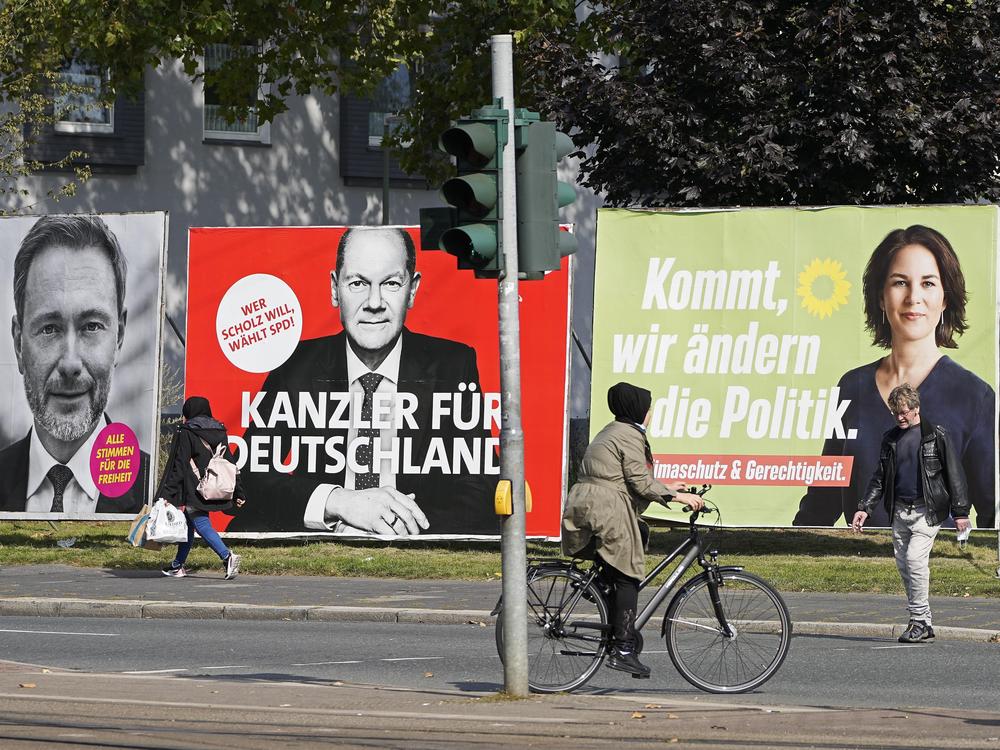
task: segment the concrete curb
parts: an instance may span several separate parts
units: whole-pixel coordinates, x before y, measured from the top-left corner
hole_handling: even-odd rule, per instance
[[[490,625],[495,619],[486,610],[453,610],[408,608],[392,609],[372,607],[334,606],[295,606],[123,600],[99,600],[14,597],[0,599],[0,616],[129,618],[134,619],[198,619],[368,622]],[[803,621],[793,623],[796,635],[822,635],[888,639],[896,639],[903,631],[905,624],[883,624]],[[937,626],[935,632],[938,640],[1000,643],[1000,630]]]

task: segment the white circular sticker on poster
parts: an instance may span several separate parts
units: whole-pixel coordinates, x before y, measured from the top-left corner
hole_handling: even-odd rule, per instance
[[[267,274],[253,274],[240,279],[231,286],[221,300],[217,313],[216,330],[219,344],[228,359],[237,367],[247,372],[262,373],[274,370],[289,358],[299,342],[302,328],[302,311],[296,296],[290,286],[278,277]]]

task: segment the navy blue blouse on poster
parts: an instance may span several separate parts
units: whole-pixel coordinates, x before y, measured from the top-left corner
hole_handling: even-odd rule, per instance
[[[995,425],[995,392],[987,383],[946,356],[942,356],[918,389],[921,402],[921,418],[943,427],[951,439],[966,474],[970,502],[976,510],[976,525],[980,528],[992,528],[995,524],[995,502],[994,475],[997,459]],[[847,372],[839,382],[841,401],[850,400],[843,421],[845,430],[858,429],[857,437],[853,440],[836,437],[829,438],[824,442],[823,455],[852,455],[854,459],[850,485],[843,487],[811,487],[804,495],[793,521],[796,526],[833,526],[841,516],[850,524],[860,499],[877,465],[883,435],[896,424],[876,385],[875,374],[881,359]],[[866,525],[884,527],[892,525],[882,505],[878,503]],[[944,525],[954,526],[949,518]]]

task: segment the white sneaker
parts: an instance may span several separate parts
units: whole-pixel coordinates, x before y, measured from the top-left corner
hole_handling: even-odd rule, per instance
[[[234,579],[238,575],[241,559],[240,555],[231,552],[229,556],[226,560],[226,568],[225,579],[228,580]]]

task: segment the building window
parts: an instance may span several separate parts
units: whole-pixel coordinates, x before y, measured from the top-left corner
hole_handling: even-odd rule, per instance
[[[91,64],[75,59],[65,65],[59,76],[60,82],[65,85],[66,90],[58,91],[54,98],[55,111],[58,118],[54,128],[57,133],[114,133],[114,105],[101,102],[108,83],[107,72]]]
[[[382,140],[386,127],[395,128],[392,117],[412,101],[412,92],[409,68],[401,66],[383,80],[372,95],[364,98],[342,93],[340,97],[340,173],[346,186],[378,187],[382,185],[386,166],[385,153],[382,149]],[[426,179],[403,172],[395,156],[390,153],[388,162],[390,183],[393,187],[413,189],[429,189]]]
[[[270,132],[269,123],[259,123],[256,108],[251,108],[245,117],[230,122],[222,115],[222,100],[215,86],[206,82],[203,91],[203,111],[204,115],[203,128],[204,138],[210,140],[248,141],[263,143],[270,143]],[[211,44],[206,47],[204,61],[206,71],[216,70],[239,54],[241,49],[248,52],[256,52],[255,47],[248,45]],[[256,102],[260,93],[257,78],[247,81],[246,101],[251,104]]]
[[[368,114],[368,146],[374,148],[381,148],[387,122],[386,118],[409,106],[411,99],[411,82],[408,68],[401,64],[391,75],[382,80],[371,98],[371,108]]]

